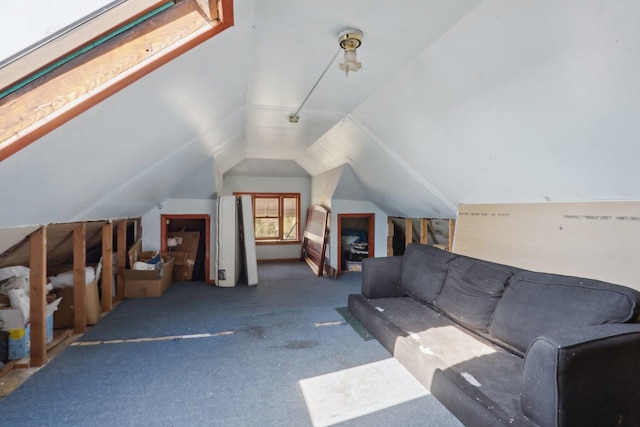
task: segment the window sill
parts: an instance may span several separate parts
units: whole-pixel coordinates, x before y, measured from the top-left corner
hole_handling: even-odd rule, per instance
[[[284,245],[297,244],[301,244],[301,240],[256,240],[256,244],[257,246],[270,245]]]

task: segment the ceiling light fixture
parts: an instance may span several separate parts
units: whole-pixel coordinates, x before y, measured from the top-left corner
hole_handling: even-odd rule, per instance
[[[362,42],[363,34],[360,30],[354,29],[343,30],[339,35],[338,34],[340,47],[344,50],[344,63],[339,64],[339,68],[345,72],[346,77],[350,71],[355,72],[361,69],[362,65],[360,62],[357,62],[357,48],[361,46]]]
[[[357,61],[356,49],[361,45],[363,36],[362,31],[355,29],[348,29],[338,33],[338,42],[340,47],[313,86],[296,112],[289,115],[289,122],[294,124],[299,122],[299,118],[298,114],[328,70],[342,49],[344,52],[344,63],[339,64],[339,68],[344,71],[347,76],[350,71],[355,72],[359,70],[363,65]]]

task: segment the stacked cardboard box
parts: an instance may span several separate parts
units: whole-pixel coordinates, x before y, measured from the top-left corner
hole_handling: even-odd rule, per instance
[[[148,297],[157,297],[162,295],[172,284],[172,277],[174,262],[174,258],[166,254],[162,254],[163,265],[161,270],[139,270],[127,269],[122,272],[125,280],[125,298]],[[143,261],[148,260],[153,254],[153,252],[140,252],[138,260]]]

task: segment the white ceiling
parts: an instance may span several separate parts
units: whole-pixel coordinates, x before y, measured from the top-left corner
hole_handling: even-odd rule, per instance
[[[640,200],[640,169],[635,164],[640,155],[640,25],[640,3],[635,0],[430,0],[405,0],[397,3],[379,0],[326,0],[318,3],[295,0],[237,0],[234,5],[235,26],[143,78],[0,164],[0,198],[5,201],[0,212],[0,227],[141,215],[167,198],[212,198],[219,192],[221,175],[246,173],[266,158],[262,173],[283,176],[293,173],[292,161],[313,177],[345,164],[370,200],[390,215],[420,217],[452,217],[459,203],[528,202],[551,200]],[[346,27],[360,28],[366,36],[358,53],[363,69],[346,77],[334,62],[299,114],[300,123],[290,124],[287,117],[297,109],[338,49],[337,34]]]

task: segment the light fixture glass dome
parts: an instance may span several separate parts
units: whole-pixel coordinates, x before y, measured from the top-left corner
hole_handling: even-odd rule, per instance
[[[339,44],[342,49],[344,49],[344,62],[339,64],[339,68],[348,76],[349,71],[356,72],[361,69],[362,65],[361,63],[357,61],[357,48],[362,44],[363,33],[359,30],[350,29],[342,31],[338,36]]]
[[[362,65],[360,62],[357,62],[357,54],[355,49],[351,49],[349,50],[345,50],[344,55],[344,62],[339,64],[339,68],[343,71],[345,71],[345,75],[348,75],[349,71],[356,72],[361,69]]]

